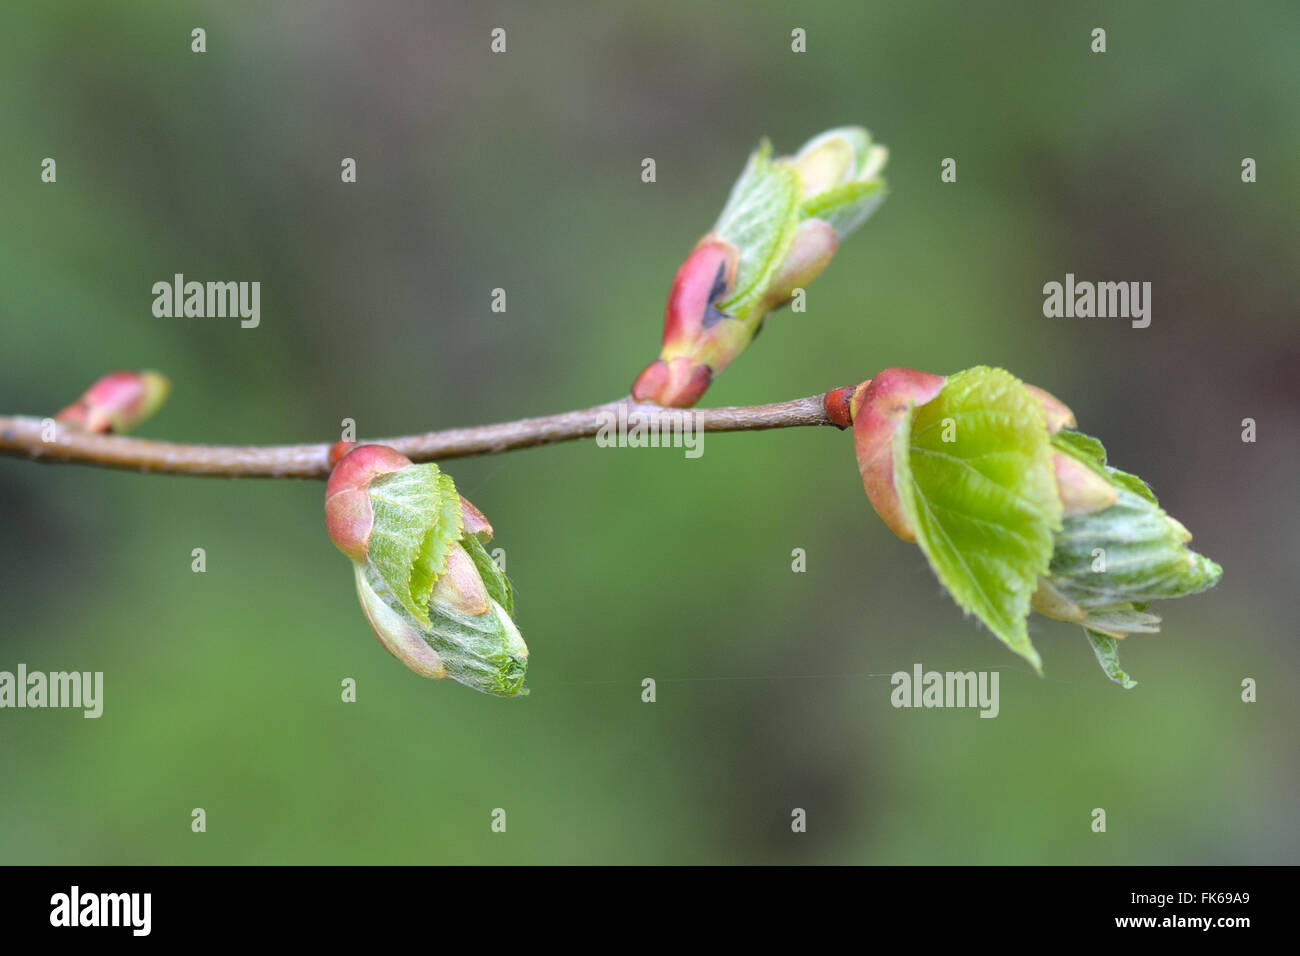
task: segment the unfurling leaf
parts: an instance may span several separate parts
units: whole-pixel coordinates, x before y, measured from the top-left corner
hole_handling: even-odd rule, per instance
[[[368,557],[404,608],[422,624],[428,625],[428,606],[434,584],[445,570],[448,550],[461,537],[462,527],[459,498],[453,481],[433,463],[411,466],[377,477],[371,482],[369,491],[374,517],[374,526],[371,532]]]
[[[1114,492],[1111,504],[1066,517],[1056,543],[1049,573],[1034,596],[1033,607],[1047,617],[1082,624],[1106,674],[1126,688],[1136,685],[1118,664],[1118,640],[1132,633],[1159,632],[1160,617],[1147,611],[1149,601],[1186,596],[1212,587],[1223,573],[1216,563],[1186,547],[1192,537],[1185,527],[1161,509],[1153,492],[1140,478],[1108,466],[1104,448],[1099,440],[1075,431],[1061,431],[1051,439],[1058,449],[1108,483]]]
[[[1041,672],[1040,660],[1028,637],[1025,620],[1031,607],[1048,618],[1081,624],[1106,675],[1126,688],[1136,685],[1119,665],[1118,641],[1129,634],[1158,632],[1161,618],[1147,609],[1153,600],[1185,596],[1213,586],[1222,574],[1217,564],[1187,548],[1191,533],[1161,509],[1152,491],[1140,478],[1108,466],[1102,443],[1073,429],[1074,414],[1053,396],[998,369],[979,367],[945,378],[904,369],[888,369],[858,387],[827,393],[831,421],[851,420],[859,468],[869,500],[888,527],[904,540],[916,540],[940,581],[959,604]]]
[[[717,306],[727,316],[739,317],[748,315],[765,294],[768,281],[778,268],[795,235],[801,194],[800,178],[793,165],[773,160],[771,144],[765,140],[751,158],[734,187],[712,233],[740,250],[739,269],[734,291]]]
[[[528,650],[513,620],[512,585],[484,547],[493,530],[481,512],[459,495],[451,478],[433,464],[415,465],[391,448],[366,444],[350,449],[335,465],[326,490],[326,526],[334,543],[353,560],[358,595],[370,626],[383,646],[416,673],[432,679],[450,678],[479,691],[498,696],[523,696]]]
[[[1025,622],[1039,577],[1049,569],[1055,532],[1061,527],[1061,509],[1051,465],[1051,448],[1041,406],[1012,375],[1001,370],[977,367],[950,377],[935,398],[907,414],[893,441],[894,482],[902,508],[935,574],[962,608],[978,617],[1001,640],[1041,671],[1041,659],[1028,638]]]
[[[367,564],[357,564],[355,568],[358,591],[372,628],[387,649],[419,674],[436,679],[449,678],[480,692],[503,697],[523,696],[528,693],[525,683],[528,650],[508,611],[495,600],[490,601],[487,613],[476,615],[463,614],[449,608],[434,606],[430,611],[428,624],[421,624],[412,617],[375,568]]]

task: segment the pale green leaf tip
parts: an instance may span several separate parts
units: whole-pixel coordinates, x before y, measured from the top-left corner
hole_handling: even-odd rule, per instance
[[[1118,640],[1105,635],[1083,628],[1094,651],[1097,661],[1108,678],[1127,690],[1137,686],[1137,682],[1130,677],[1120,666],[1118,651]]]
[[[1031,664],[1037,676],[1041,678],[1044,674],[1041,657],[1037,651],[1027,639],[1025,649],[1013,648]]]

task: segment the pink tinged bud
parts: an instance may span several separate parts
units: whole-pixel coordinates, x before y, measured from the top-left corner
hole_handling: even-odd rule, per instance
[[[490,540],[493,535],[493,528],[481,511],[461,495],[460,500],[462,508],[462,527],[464,533],[477,535],[483,543]]]
[[[916,534],[904,514],[894,485],[893,438],[909,407],[921,405],[933,399],[943,387],[946,378],[913,370],[893,368],[882,371],[870,381],[866,388],[858,390],[851,400],[850,409],[853,422],[855,449],[865,490],[873,507],[889,529],[904,540],[913,540]]]
[[[91,385],[76,402],[64,409],[56,416],[57,420],[89,432],[102,433],[112,432],[125,433],[153,415],[166,400],[171,388],[169,380],[158,372],[146,371],[120,371],[104,376]]]
[[[665,407],[688,408],[696,403],[711,383],[712,373],[708,365],[688,357],[678,357],[667,361],[659,359],[647,367],[636,380],[632,388],[632,397],[639,402],[652,402]]]
[[[477,567],[465,549],[458,544],[452,546],[448,553],[445,571],[438,579],[433,591],[431,601],[432,605],[470,616],[479,616],[490,611],[490,599]]]
[[[803,287],[813,281],[826,267],[834,256],[838,243],[838,238],[834,229],[824,220],[814,218],[803,221],[798,228],[790,249],[769,285],[766,301],[769,306],[774,308],[789,301],[795,289]]]
[[[1105,509],[1115,504],[1118,498],[1118,491],[1109,481],[1075,458],[1065,454],[1057,453],[1051,456],[1064,517],[1074,517]]]
[[[409,459],[387,446],[372,444],[355,447],[334,467],[327,484],[325,498],[326,531],[338,548],[356,563],[366,558],[368,540],[373,523],[373,511],[368,490],[370,483],[376,476],[400,470],[412,464]]]
[[[697,401],[711,382],[714,369],[700,357],[701,349],[708,344],[711,330],[721,322],[730,318],[716,307],[734,291],[739,263],[739,249],[711,234],[699,242],[676,273],[666,305],[661,357],[643,371],[634,384],[632,394],[637,401],[651,401],[666,407],[689,407]]]
[[[739,262],[739,250],[733,245],[709,235],[700,241],[680,267],[674,278],[665,310],[664,332],[662,342],[666,353],[675,348],[680,348],[692,342],[701,330],[705,330],[727,317],[715,307],[730,295],[735,286]]]
[[[446,678],[446,668],[437,652],[426,642],[415,624],[396,612],[374,590],[367,575],[366,565],[358,563],[355,567],[358,595],[369,624],[382,646],[391,654],[420,676],[432,679]]]
[[[1049,434],[1053,434],[1063,428],[1073,428],[1076,423],[1075,416],[1071,409],[1053,395],[1035,386],[1025,384],[1024,388],[1038,401],[1043,410]]]

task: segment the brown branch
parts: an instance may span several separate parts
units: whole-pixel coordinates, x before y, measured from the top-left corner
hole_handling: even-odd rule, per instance
[[[272,446],[240,446],[189,444],[89,433],[57,423],[52,441],[44,441],[45,419],[21,416],[0,416],[0,454],[43,462],[69,462],[120,469],[196,476],[325,478],[329,475],[328,443]],[[714,433],[837,424],[827,417],[821,394],[791,401],[760,406],[678,410],[624,400],[550,416],[393,438],[366,440],[391,446],[416,462],[489,454],[594,436],[621,406],[646,415],[650,427],[672,415],[691,415],[695,429]]]

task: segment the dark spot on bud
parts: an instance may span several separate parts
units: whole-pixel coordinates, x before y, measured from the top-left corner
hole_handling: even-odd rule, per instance
[[[716,308],[716,303],[726,296],[728,289],[726,279],[726,261],[720,263],[711,288],[702,321],[702,327],[708,329],[723,319],[731,317]]]
[[[714,303],[721,299],[727,292],[726,273],[726,262],[720,263],[709,296],[710,303]]]

